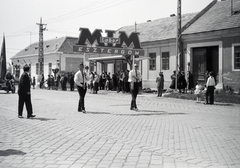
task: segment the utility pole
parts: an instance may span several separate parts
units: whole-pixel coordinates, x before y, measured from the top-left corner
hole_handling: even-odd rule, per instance
[[[38,26],[39,24],[39,51],[38,55],[39,71],[39,75],[45,74],[44,73],[44,58],[43,43],[43,31],[47,30],[45,29],[47,28],[43,26],[45,26],[48,24],[43,24],[42,22],[42,18],[40,18],[40,23],[36,23]]]
[[[181,58],[182,47],[181,40],[181,0],[178,0],[177,9],[177,31],[176,46],[176,72],[175,87],[176,91],[177,89],[177,78],[178,72],[179,62],[179,58]]]

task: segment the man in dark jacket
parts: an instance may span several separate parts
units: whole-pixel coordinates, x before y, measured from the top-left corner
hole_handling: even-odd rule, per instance
[[[27,65],[26,64],[23,68],[24,71],[20,78],[18,90],[19,99],[18,106],[18,116],[19,118],[23,118],[22,114],[23,110],[24,103],[25,103],[27,112],[27,118],[34,117],[36,116],[32,114],[34,112],[32,112],[31,95],[30,89],[31,87],[29,73],[30,67]]]

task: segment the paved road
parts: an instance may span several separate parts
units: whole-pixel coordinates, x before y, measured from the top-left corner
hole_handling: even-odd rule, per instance
[[[137,103],[139,110],[138,112],[130,110],[130,103],[131,95],[113,92],[101,91],[97,94],[86,94],[86,114],[77,112],[78,96],[78,92],[43,90],[32,90],[32,101],[34,112],[37,116],[35,119],[27,119],[25,110],[23,119],[17,118],[17,104],[18,98],[17,94],[5,94],[5,92],[0,91],[0,168],[96,168],[186,168],[228,168],[240,168],[240,105],[225,104],[207,105],[199,104],[194,101],[165,98],[159,98],[152,94],[143,94],[138,96]]]

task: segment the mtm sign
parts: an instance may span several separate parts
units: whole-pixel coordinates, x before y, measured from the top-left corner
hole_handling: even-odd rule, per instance
[[[90,32],[88,28],[80,28],[80,33],[79,38],[77,44],[73,46],[73,51],[75,52],[96,53],[113,54],[122,55],[133,55],[144,56],[144,50],[141,48],[139,39],[138,35],[140,34],[136,32],[132,32],[130,36],[126,36],[128,35],[124,32],[119,30],[119,35],[117,38],[113,35],[117,32],[116,31],[110,30],[106,30],[107,37],[102,37],[102,31],[101,29],[97,29],[92,33]]]

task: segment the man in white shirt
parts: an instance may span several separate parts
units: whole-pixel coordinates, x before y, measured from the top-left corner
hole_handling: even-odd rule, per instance
[[[84,67],[83,63],[80,63],[79,68],[79,72],[78,70],[74,76],[74,82],[76,83],[79,95],[78,112],[81,112],[86,113],[85,108],[84,100],[87,89],[87,81],[90,79],[88,73],[84,71]]]
[[[209,76],[207,80],[206,87],[207,87],[206,96],[206,104],[209,104],[208,101],[208,96],[210,100],[210,104],[215,104],[214,103],[214,94],[215,84],[215,80],[213,76],[213,72],[211,72],[210,71]]]
[[[129,72],[129,77],[128,82],[130,82],[130,89],[132,97],[130,110],[138,110],[136,103],[136,100],[139,89],[139,82],[141,82],[142,78],[140,71],[138,69],[138,65],[136,64],[134,64],[134,69]]]

